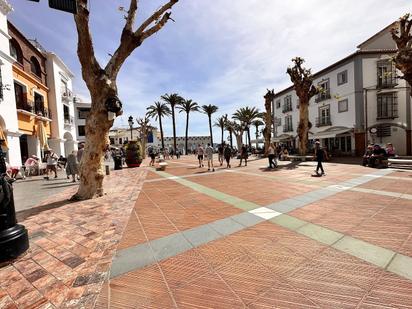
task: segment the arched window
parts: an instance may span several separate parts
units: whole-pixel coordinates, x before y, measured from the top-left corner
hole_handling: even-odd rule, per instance
[[[33,56],[30,58],[31,66],[31,72],[35,74],[36,76],[41,77],[41,68],[39,63],[37,59]]]
[[[23,64],[23,56],[22,51],[17,41],[13,38],[10,41],[10,54],[15,60],[21,64]]]

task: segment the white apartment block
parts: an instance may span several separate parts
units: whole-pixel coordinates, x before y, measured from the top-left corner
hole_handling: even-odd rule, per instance
[[[9,51],[10,53],[9,41],[11,38],[8,33],[7,15],[12,9],[11,5],[5,0],[0,0],[0,126],[7,140],[8,145],[8,149],[3,148],[4,151],[7,151],[7,156],[6,160],[13,166],[20,166],[21,164],[20,148],[19,133],[15,98],[14,93],[14,86],[12,66],[15,60],[10,56]]]
[[[188,136],[188,150],[194,151],[198,146],[199,144],[204,147],[209,143],[210,143],[210,136]],[[176,136],[176,143],[177,149],[178,149],[182,152],[180,153],[184,153],[185,147],[185,136]],[[164,137],[164,140],[165,148],[173,149],[173,144],[174,142],[173,137]],[[160,144],[161,146],[161,141]]]
[[[75,98],[73,101],[74,109],[74,122],[77,139],[78,143],[82,143],[85,142],[85,129],[87,116],[89,115],[91,108],[91,103],[86,103],[80,102],[79,98]]]
[[[51,137],[49,140],[49,145],[58,155],[62,155],[66,157],[74,150],[77,150],[77,135],[74,118],[75,112],[74,101],[76,100],[73,94],[72,87],[72,80],[74,75],[59,57],[55,54],[51,52],[44,52],[44,54],[47,58],[46,64],[47,80],[49,91],[48,99],[52,117],[51,127]]]
[[[139,127],[132,127],[132,133],[130,128],[114,128],[110,129],[109,134],[110,144],[117,147],[121,147],[124,144],[132,140],[136,140],[140,138]],[[149,146],[157,147],[161,144],[158,138],[158,132],[155,127],[148,135],[147,140],[146,147],[151,147]]]
[[[396,51],[396,46],[390,35],[390,29],[397,24],[393,23],[358,46],[354,53],[314,74],[314,85],[322,87],[324,91],[310,100],[309,111],[309,120],[312,124],[309,135],[310,144],[319,139],[323,146],[336,155],[362,155],[367,144],[372,143],[383,145],[390,142],[394,145],[397,153],[401,155],[411,155],[411,120],[412,114],[411,109],[410,86],[400,77],[401,73],[396,70],[391,60]],[[299,101],[292,86],[277,93],[272,106],[274,118],[273,135],[273,141],[298,148],[297,128],[299,119]]]

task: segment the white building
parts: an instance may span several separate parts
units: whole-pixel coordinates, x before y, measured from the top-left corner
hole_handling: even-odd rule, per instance
[[[314,74],[314,86],[323,87],[324,91],[310,100],[309,111],[309,120],[312,124],[309,135],[310,143],[319,138],[323,146],[336,155],[363,154],[365,150],[366,144],[373,143],[384,145],[389,142],[393,143],[397,153],[402,155],[411,154],[411,109],[410,86],[402,79],[398,78],[401,74],[395,68],[390,58],[396,53],[396,46],[390,35],[390,29],[397,24],[393,23],[361,44],[354,53]],[[274,141],[294,147],[298,147],[297,130],[299,118],[299,104],[297,96],[292,86],[277,93],[272,106],[274,117]]]
[[[136,140],[141,137],[138,128],[134,127],[132,130],[132,135],[130,128],[112,128],[109,132],[110,144],[114,146],[119,147],[131,140]],[[148,136],[148,140],[146,146],[148,147],[150,146],[157,147],[161,144],[158,138],[158,132],[156,128],[151,131]]]
[[[47,58],[46,64],[47,80],[49,91],[48,99],[52,117],[51,128],[51,137],[49,140],[49,145],[58,155],[62,155],[66,157],[74,150],[77,150],[77,135],[74,118],[75,111],[74,102],[74,98],[72,88],[72,80],[74,76],[73,74],[60,58],[52,52],[43,52]]]
[[[193,151],[197,148],[199,144],[203,146],[205,146],[209,143],[211,142],[210,137],[211,136],[188,136],[188,149],[189,151]],[[184,153],[185,145],[185,136],[176,136],[176,143],[177,149],[178,149],[183,153]],[[173,137],[164,137],[164,143],[166,148],[172,149],[173,147],[174,142]],[[159,143],[161,147],[161,140]]]
[[[21,165],[20,147],[19,136],[21,135],[19,132],[15,98],[14,93],[14,82],[13,78],[12,65],[15,60],[9,54],[10,50],[9,41],[11,38],[8,33],[7,15],[12,9],[11,5],[5,0],[0,0],[0,126],[7,140],[8,146],[6,159],[11,165],[16,166]]]
[[[74,110],[74,122],[76,133],[78,143],[86,142],[85,141],[85,133],[86,119],[90,112],[91,107],[91,103],[86,103],[80,102],[78,98],[77,98],[73,100]]]

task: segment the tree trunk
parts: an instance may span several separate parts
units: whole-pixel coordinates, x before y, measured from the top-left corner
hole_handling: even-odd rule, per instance
[[[173,147],[174,154],[176,154],[176,130],[175,119],[175,115],[174,106],[172,106],[172,113],[173,129],[173,145],[174,149]]]
[[[185,154],[188,155],[188,134],[189,118],[189,113],[187,113],[186,122],[185,140]]]
[[[145,159],[146,157],[146,147],[147,137],[144,133],[141,138],[142,152],[142,158]]]
[[[243,132],[242,133],[238,135],[238,134],[235,133],[236,140],[237,144],[237,149],[240,150],[242,146],[243,142],[242,140]]]
[[[224,139],[224,129],[225,128],[221,127],[221,145],[223,145]]]
[[[268,149],[270,144],[271,138],[271,129],[272,125],[271,112],[271,108],[270,108],[266,110],[265,121],[265,125],[266,130],[264,130],[265,148],[265,154],[267,157],[268,153]]]
[[[299,140],[299,151],[300,155],[306,155],[308,140],[309,125],[309,121],[308,102],[304,102],[300,101],[299,118],[298,132]]]
[[[209,127],[210,131],[211,145],[213,148],[213,139],[212,130],[211,115],[209,115]]]
[[[231,130],[229,131],[230,137],[230,147],[233,148],[233,134]]]
[[[250,127],[248,127],[247,129],[248,143],[250,149],[251,147],[251,138],[250,131]]]
[[[162,122],[161,118],[162,119],[160,115],[158,115],[159,120],[159,124],[161,137],[162,150],[164,150],[165,146],[164,145],[164,138],[163,133]]]
[[[258,137],[259,139],[258,127],[256,127],[256,151],[258,148]]]
[[[79,168],[80,172],[80,184],[77,193],[71,198],[74,200],[79,200],[90,199],[95,197],[99,197],[103,195],[103,186],[104,172],[103,168],[104,160],[104,156],[106,148],[110,143],[109,138],[109,130],[113,124],[113,120],[109,121],[106,109],[102,107],[109,96],[105,90],[101,90],[103,94],[95,95],[92,94],[92,106],[91,111],[86,121],[86,139],[85,146]]]

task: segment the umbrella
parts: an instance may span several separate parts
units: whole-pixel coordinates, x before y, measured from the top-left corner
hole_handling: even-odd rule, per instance
[[[6,137],[4,132],[1,126],[0,127],[0,140],[4,140],[3,145],[7,150],[8,148],[7,137]]]
[[[39,121],[37,127],[37,136],[38,136],[41,148],[41,149],[48,150],[49,150],[49,147],[47,141],[47,136],[46,131],[44,125],[42,121]]]

